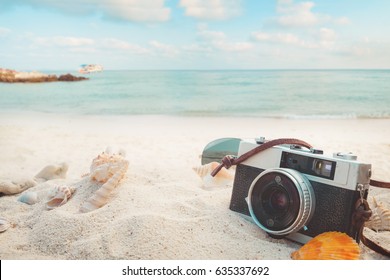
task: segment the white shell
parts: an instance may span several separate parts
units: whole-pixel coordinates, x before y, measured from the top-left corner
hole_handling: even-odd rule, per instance
[[[370,219],[365,223],[365,226],[376,231],[390,231],[390,210],[385,208],[383,204],[384,203],[377,203],[374,197],[373,198],[373,204],[371,208],[372,210],[372,215]]]
[[[110,155],[106,153],[103,153],[93,160],[91,167],[91,171],[90,176],[91,180],[98,182],[103,184],[94,194],[81,205],[80,210],[83,213],[92,211],[97,209],[101,207],[107,203],[110,195],[113,190],[119,183],[126,173],[128,168],[129,162],[124,159],[122,155]]]
[[[202,180],[205,187],[208,188],[217,187],[228,186],[232,186],[234,178],[234,173],[236,173],[232,170],[227,170],[226,168],[222,168],[213,178],[211,175],[212,171],[220,164],[216,162],[212,162],[207,164],[195,167],[193,169],[199,176]]]
[[[38,202],[39,201],[37,192],[30,191],[26,191],[28,192],[25,192],[18,197],[18,201],[25,203],[29,205],[32,205]]]
[[[9,182],[0,182],[0,193],[3,193],[9,195],[20,193],[36,185],[36,181],[29,179],[24,179],[20,178],[20,179]]]
[[[100,183],[105,183],[115,174],[122,168],[126,161],[121,154],[111,154],[106,151],[95,158],[92,162],[89,175],[91,180]]]
[[[11,223],[7,220],[4,218],[0,217],[0,233],[6,231],[11,225]]]
[[[66,203],[75,191],[75,187],[65,186],[58,186],[53,189],[53,190],[49,195],[49,199],[46,203],[46,207],[50,210],[61,206]]]
[[[45,167],[36,175],[35,176],[36,179],[47,181],[47,180],[60,179],[65,179],[68,168],[68,164],[64,162],[58,165],[49,165]]]

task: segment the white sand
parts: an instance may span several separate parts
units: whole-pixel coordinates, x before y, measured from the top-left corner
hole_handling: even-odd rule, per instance
[[[390,120],[307,120],[169,117],[165,116],[81,117],[38,114],[4,114],[0,115],[0,136],[1,158],[0,181],[13,180],[20,177],[31,178],[46,165],[67,162],[69,167],[66,179],[59,179],[40,184],[30,189],[43,195],[50,187],[61,184],[81,186],[67,204],[50,211],[45,209],[44,199],[32,206],[17,201],[18,195],[0,196],[0,216],[13,222],[13,227],[0,234],[0,259],[269,259],[290,259],[290,253],[298,249],[300,245],[290,241],[272,239],[249,220],[228,209],[232,187],[205,189],[200,179],[191,168],[200,164],[199,156],[207,143],[217,138],[230,137],[250,138],[261,136],[269,138],[293,137],[302,139],[329,153],[337,151],[351,151],[357,154],[360,160],[373,165],[373,178],[390,181]],[[82,214],[78,213],[79,206],[94,190],[80,176],[89,171],[91,160],[109,145],[114,149],[124,148],[130,164],[126,177],[114,191],[108,204],[93,212]],[[372,189],[370,193],[390,208],[390,190]],[[368,233],[390,249],[390,232]],[[383,257],[362,246],[362,259],[383,259]]]

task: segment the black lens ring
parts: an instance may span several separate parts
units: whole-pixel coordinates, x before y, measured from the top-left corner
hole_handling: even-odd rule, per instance
[[[277,236],[284,236],[297,231],[308,223],[313,214],[315,207],[315,199],[314,192],[310,183],[304,175],[295,170],[284,168],[268,169],[259,174],[253,181],[249,189],[247,201],[250,214],[253,219],[258,226],[270,234]],[[286,213],[275,211],[274,215],[268,211],[272,208],[263,207],[267,204],[272,188],[284,191],[288,195],[289,203],[288,207],[290,212]]]
[[[251,205],[257,205],[260,207],[253,207],[253,213],[259,222],[268,228],[274,231],[282,230],[287,227],[291,226],[294,221],[299,214],[300,206],[300,200],[298,192],[293,181],[285,175],[280,173],[267,173],[256,181],[252,191],[251,200]],[[275,178],[278,178],[280,181],[276,183]]]

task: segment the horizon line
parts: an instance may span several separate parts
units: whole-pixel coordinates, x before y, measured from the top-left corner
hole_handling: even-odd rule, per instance
[[[220,68],[210,69],[192,69],[188,68],[180,69],[181,68],[173,69],[157,69],[159,68],[153,69],[154,68],[148,69],[140,69],[106,68],[108,69],[103,69],[103,73],[105,71],[205,71],[203,72],[210,71],[389,71],[390,68],[255,68],[257,69],[251,68],[228,68],[224,69]],[[61,71],[65,71],[78,72],[78,68],[72,69],[38,69],[40,70],[34,69],[24,69],[6,68],[0,67],[0,68],[5,69],[14,70],[19,72],[32,71],[54,71],[56,72]]]

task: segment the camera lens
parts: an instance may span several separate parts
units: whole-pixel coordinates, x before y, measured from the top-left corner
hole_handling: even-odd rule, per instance
[[[288,195],[285,191],[281,190],[276,190],[271,194],[270,201],[270,206],[277,211],[284,211],[288,208],[289,204],[289,200]]]
[[[248,194],[248,204],[250,213],[256,224],[261,228],[270,234],[276,237],[282,237],[299,230],[308,223],[314,211],[315,201],[314,193],[310,183],[302,174],[295,170],[283,168],[276,168],[264,171],[252,182]]]

